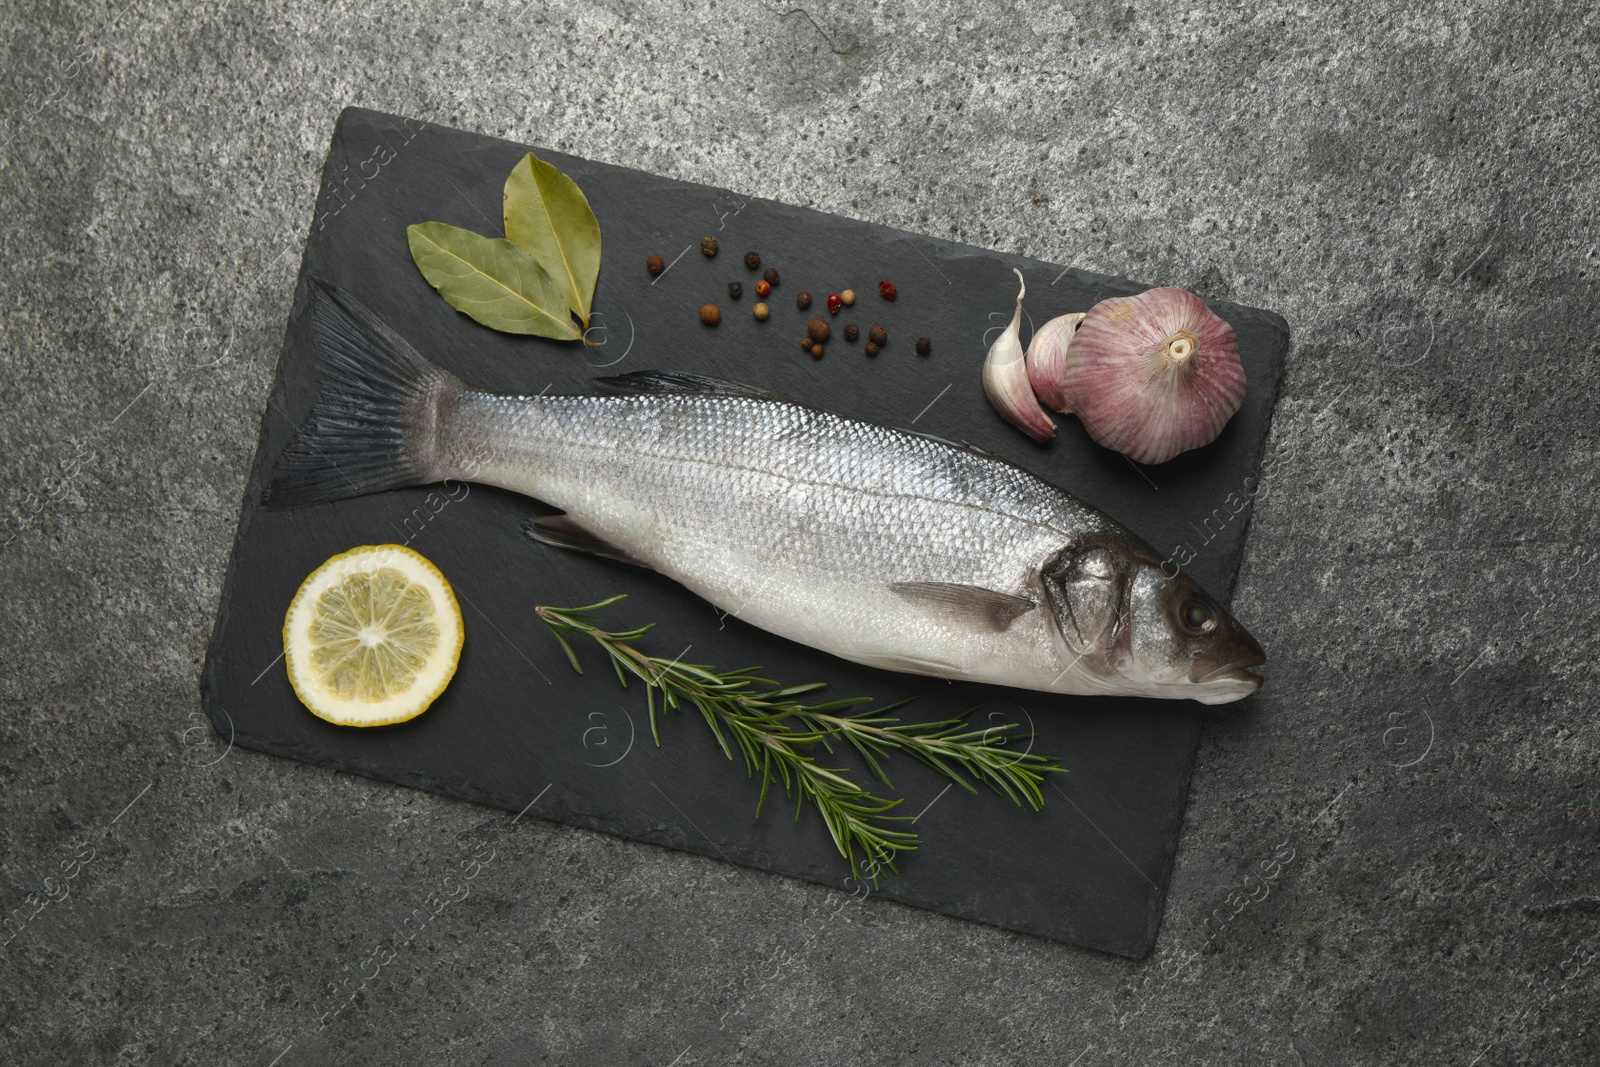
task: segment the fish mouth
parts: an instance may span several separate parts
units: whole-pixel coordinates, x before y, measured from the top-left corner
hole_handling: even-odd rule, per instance
[[[1267,658],[1263,652],[1256,652],[1244,658],[1228,663],[1209,672],[1195,681],[1199,684],[1230,681],[1244,683],[1257,687],[1264,683],[1264,678],[1251,669],[1265,664]]]

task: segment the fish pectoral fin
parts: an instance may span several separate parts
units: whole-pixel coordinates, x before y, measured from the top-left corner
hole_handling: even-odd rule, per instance
[[[594,383],[612,392],[626,394],[679,394],[735,396],[775,400],[789,399],[765,389],[730,380],[686,372],[645,370],[622,375],[594,378]]]
[[[559,548],[588,553],[646,568],[650,566],[629,553],[594,534],[564,513],[551,516],[528,520],[523,525],[523,530],[528,537],[543,544]]]
[[[964,672],[954,665],[943,661],[888,652],[876,653],[838,653],[843,658],[866,666],[904,673],[942,677],[948,680],[958,680],[966,678]]]
[[[988,632],[1003,632],[1018,618],[1035,608],[1037,604],[1031,599],[971,585],[939,582],[911,581],[889,583],[889,589],[903,598],[933,608],[943,615],[976,629]]]

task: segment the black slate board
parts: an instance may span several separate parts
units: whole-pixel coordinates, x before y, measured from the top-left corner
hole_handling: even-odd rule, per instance
[[[259,488],[318,389],[301,313],[312,277],[350,290],[423,352],[477,386],[522,393],[584,391],[591,376],[653,368],[689,370],[750,382],[846,414],[969,441],[1019,462],[1115,515],[1165,553],[1189,545],[1191,575],[1226,601],[1240,561],[1250,499],[1287,346],[1287,326],[1274,314],[1226,304],[1213,305],[1237,329],[1249,382],[1248,401],[1216,443],[1160,467],[1142,468],[1091,443],[1070,417],[1052,446],[1034,446],[993,414],[978,387],[982,353],[1016,298],[1014,265],[1026,274],[1033,323],[1143,286],[540,150],[584,188],[603,227],[604,260],[594,307],[610,333],[600,350],[491,333],[450,309],[414,270],[406,245],[406,224],[437,219],[498,236],[502,182],[527,146],[351,108],[338,121],[203,675],[203,702],[217,730],[236,744],[473,801],[843,887],[853,885],[818,818],[778,802],[754,821],[755,786],[688,713],[665,719],[661,749],[650,742],[640,690],[623,691],[591,649],[587,677],[577,677],[531,609],[536,602],[573,606],[628,592],[608,618],[617,625],[659,622],[652,650],[728,667],[761,664],[780,681],[827,681],[830,695],[920,696],[907,715],[942,718],[977,706],[976,724],[1022,721],[1036,730],[1035,750],[1058,755],[1071,772],[1055,779],[1042,812],[1020,809],[986,790],[970,795],[901,757],[890,766],[923,843],[876,892],[909,904],[1131,957],[1147,955],[1158,928],[1203,712],[1192,702],[1075,698],[914,678],[856,666],[744,625],[657,574],[528,543],[518,525],[540,505],[488,487],[417,488],[286,513],[258,508]],[[362,543],[408,542],[450,577],[463,607],[468,637],[456,680],[430,711],[410,724],[375,730],[338,729],[313,717],[297,702],[279,660],[283,612],[300,581],[328,556]],[[885,324],[892,341],[875,361],[836,337],[820,362],[800,352],[804,324],[829,291],[851,286],[861,295],[834,323]],[[766,324],[751,319],[754,278],[740,260],[753,248],[783,275]],[[696,318],[707,300],[723,307],[722,326],[709,331]],[[899,285],[899,301],[883,303],[875,289],[880,277]],[[704,234],[716,234],[723,251],[710,261],[697,248]],[[643,267],[653,253],[672,264],[654,283]],[[794,308],[801,288],[819,298],[811,313]],[[745,300],[729,301],[726,282],[744,281]],[[934,340],[930,358],[912,351],[919,334]]]

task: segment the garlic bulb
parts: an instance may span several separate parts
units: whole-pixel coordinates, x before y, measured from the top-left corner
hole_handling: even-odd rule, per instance
[[[1059,384],[1065,400],[1094,440],[1143,463],[1159,463],[1214,440],[1243,403],[1246,384],[1234,330],[1191,292],[1169,287],[1102,301],[1090,309],[1067,347]]]
[[[1071,313],[1051,319],[1035,332],[1027,349],[1026,362],[1030,382],[1039,401],[1047,408],[1063,412],[1069,411],[1061,389],[1067,347],[1076,330],[1085,317],[1085,313]]]
[[[1013,318],[1005,330],[989,348],[982,371],[983,388],[990,402],[1007,421],[1037,441],[1043,442],[1054,438],[1055,424],[1037,401],[1030,382],[1020,337],[1022,301],[1026,291],[1025,282],[1020,270],[1016,270],[1020,287]]]

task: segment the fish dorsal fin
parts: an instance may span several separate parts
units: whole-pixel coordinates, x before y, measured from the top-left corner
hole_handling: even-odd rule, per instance
[[[666,394],[731,396],[774,400],[789,399],[759,387],[724,379],[687,372],[646,370],[623,375],[595,378],[594,382],[612,392],[627,394]]]
[[[537,542],[554,547],[588,553],[631,564],[648,568],[647,564],[631,554],[594,534],[564,513],[525,521],[522,527],[526,535]]]
[[[889,583],[889,588],[902,598],[933,608],[943,615],[979,631],[1003,632],[1018,618],[1036,608],[1036,603],[1031,599],[971,585],[939,582],[911,581]]]
[[[961,450],[989,458],[998,458],[995,453],[966,441],[954,440],[924,431],[907,429],[904,432],[946,445]]]

